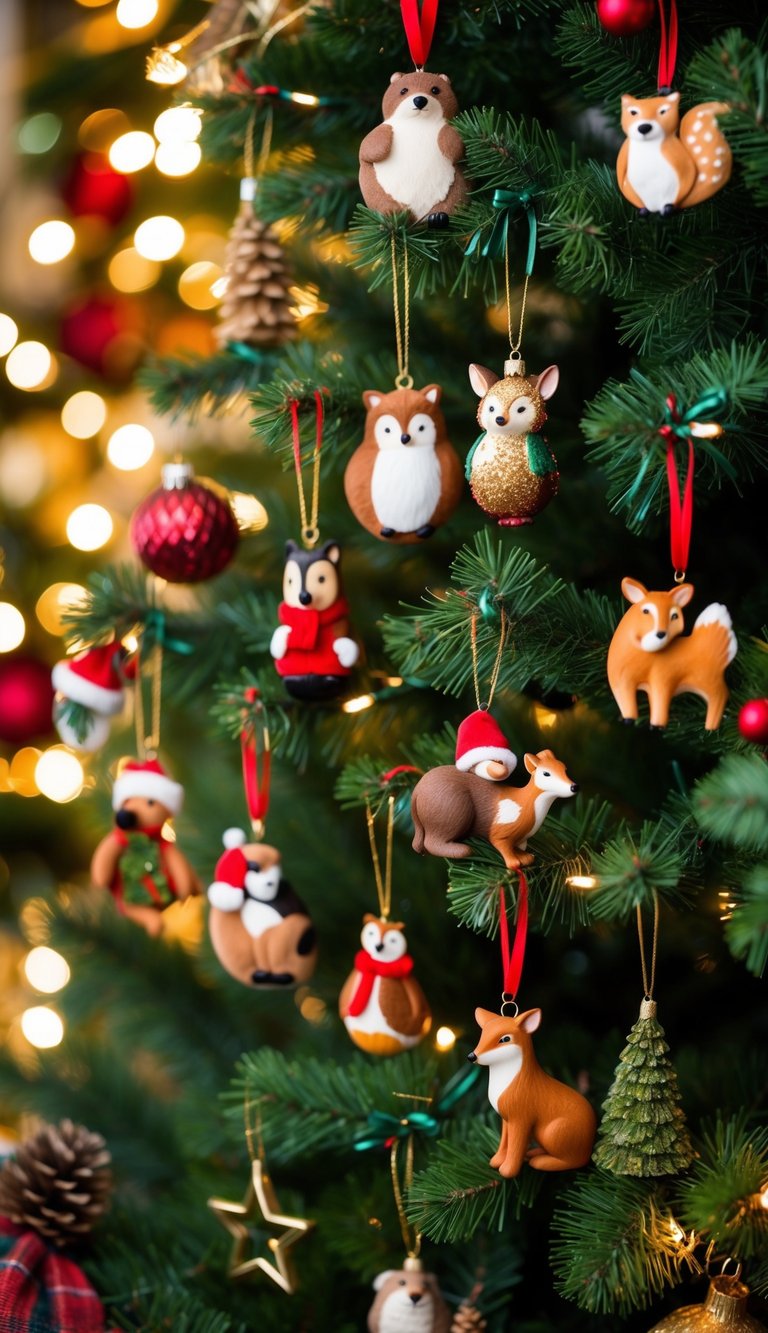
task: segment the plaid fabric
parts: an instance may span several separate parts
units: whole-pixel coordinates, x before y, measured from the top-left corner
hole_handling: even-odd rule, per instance
[[[96,1292],[78,1265],[48,1246],[34,1231],[15,1226],[7,1218],[0,1218],[0,1333],[105,1333],[104,1310]]]

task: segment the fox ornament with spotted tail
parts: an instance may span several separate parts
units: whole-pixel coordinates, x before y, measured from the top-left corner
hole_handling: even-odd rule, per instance
[[[729,110],[727,104],[716,102],[702,103],[692,109],[679,121],[679,92],[642,99],[627,95],[622,96],[622,128],[626,136],[617,160],[617,176],[620,191],[644,216],[655,213],[667,216],[677,209],[689,208],[715,195],[730,179],[732,161],[731,150],[718,124],[718,116]]]

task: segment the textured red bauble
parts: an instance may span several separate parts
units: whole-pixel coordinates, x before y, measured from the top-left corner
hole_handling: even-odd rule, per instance
[[[622,37],[631,37],[648,27],[653,20],[656,8],[656,0],[597,0],[596,10],[598,18],[603,28],[613,36]]]
[[[749,700],[741,709],[738,716],[738,727],[741,735],[747,740],[760,745],[768,745],[768,698]]]
[[[200,582],[221,572],[232,559],[238,544],[239,532],[231,507],[224,496],[195,478],[189,464],[169,464],[162,469],[163,485],[147,497],[135,512],[131,524],[131,535],[134,547],[142,562],[156,575],[174,583]]]
[[[61,189],[62,197],[75,217],[98,216],[114,227],[126,216],[132,205],[134,194],[133,184],[126,176],[114,170],[105,156],[88,152],[75,158]]]
[[[0,740],[15,744],[27,742],[52,731],[53,691],[50,666],[28,656],[0,657]]]

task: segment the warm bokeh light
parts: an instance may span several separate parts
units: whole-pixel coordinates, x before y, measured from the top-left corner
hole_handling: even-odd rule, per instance
[[[157,15],[159,6],[157,0],[118,0],[115,16],[119,24],[126,29],[138,29],[149,25]]]
[[[190,142],[195,140],[200,136],[202,112],[197,108],[189,106],[179,106],[169,108],[159,114],[154,123],[153,130],[155,136],[159,143],[184,142]]]
[[[140,468],[148,462],[152,455],[155,445],[154,437],[149,429],[139,424],[129,423],[118,428],[110,437],[107,447],[107,458],[118,470],[131,471]]]
[[[342,705],[342,709],[347,713],[353,714],[363,711],[372,706],[375,702],[375,695],[368,693],[363,695],[355,697],[346,701]]]
[[[161,266],[155,261],[144,257],[132,246],[118,252],[111,260],[108,266],[108,277],[113,286],[118,290],[124,292],[136,292],[145,290],[156,283],[161,273]]]
[[[79,550],[90,551],[98,549],[108,543],[113,531],[113,522],[110,514],[102,505],[87,503],[76,507],[69,516],[66,526],[67,537],[72,546]]]
[[[47,387],[55,377],[56,364],[49,350],[43,343],[36,341],[26,341],[17,344],[8,355],[5,367],[7,378],[14,387],[24,390],[37,390]]]
[[[130,130],[130,123],[124,111],[116,108],[102,108],[92,113],[84,119],[79,128],[78,139],[83,147],[92,152],[108,152],[111,145],[120,135]]]
[[[208,261],[201,261],[189,265],[180,276],[178,285],[179,295],[184,302],[193,309],[206,310],[215,307],[220,299],[213,293],[213,285],[222,277],[222,270],[219,265]]]
[[[259,499],[253,494],[237,492],[231,492],[228,497],[238,525],[241,532],[255,532],[263,530],[269,522],[267,511]]]
[[[45,485],[48,473],[46,456],[36,439],[24,431],[6,430],[3,436],[3,446],[0,450],[0,494],[5,503],[14,507],[24,507],[37,499]]]
[[[88,439],[97,434],[106,421],[107,409],[104,399],[97,393],[87,390],[75,392],[64,404],[61,413],[61,422],[66,432],[77,439]]]
[[[77,756],[64,746],[54,746],[43,752],[35,768],[35,781],[40,792],[49,799],[57,803],[66,803],[77,797],[82,790],[84,779],[84,771],[81,763]]]
[[[21,1017],[21,1028],[24,1036],[31,1045],[39,1049],[49,1049],[59,1045],[63,1038],[64,1032],[64,1024],[58,1013],[47,1006],[33,1006],[24,1011]]]
[[[38,621],[48,633],[59,636],[64,634],[66,629],[62,619],[66,614],[85,604],[88,597],[87,590],[80,584],[68,582],[57,582],[45,589],[38,598],[35,609]]]
[[[110,147],[108,157],[113,168],[120,173],[128,174],[141,170],[152,162],[155,151],[155,143],[153,136],[143,131],[130,131],[119,136]]]
[[[534,713],[535,719],[539,727],[544,729],[548,729],[552,727],[557,723],[559,713],[538,702],[534,704]]]
[[[13,791],[17,794],[26,798],[33,798],[39,794],[34,775],[37,763],[41,754],[40,750],[32,746],[24,746],[14,754],[10,767],[9,779]]]
[[[435,1045],[438,1050],[445,1051],[452,1049],[456,1041],[456,1034],[450,1027],[442,1026],[437,1029],[435,1036]]]
[[[61,133],[62,127],[62,121],[57,115],[51,112],[40,112],[29,117],[20,125],[17,131],[17,142],[21,151],[28,154],[42,154],[50,150],[56,143]]]
[[[9,316],[0,312],[0,356],[5,356],[13,348],[17,341],[18,337],[18,328],[14,320]]]
[[[187,76],[188,70],[186,65],[174,53],[182,49],[180,43],[173,43],[165,48],[157,48],[153,50],[147,60],[147,69],[146,76],[149,81],[161,86],[171,87],[179,83]]]
[[[36,946],[28,953],[24,962],[24,973],[29,984],[41,993],[52,994],[61,989],[68,983],[71,973],[66,959],[58,952],[46,946]]]
[[[13,604],[3,601],[0,605],[0,652],[11,652],[23,642],[26,628],[23,615]]]
[[[42,223],[33,230],[28,240],[28,249],[33,260],[43,266],[60,262],[72,251],[75,243],[75,232],[71,225],[63,220],[51,219]]]
[[[590,890],[598,886],[598,881],[597,877],[590,875],[574,875],[566,877],[566,883],[570,888],[582,890]]]
[[[768,1185],[765,1186],[759,1197],[760,1206],[765,1209],[768,1209]]]
[[[155,154],[155,164],[157,168],[163,175],[173,178],[178,178],[191,174],[201,162],[202,153],[199,144],[192,142],[172,142],[159,144]]]
[[[136,230],[134,240],[136,249],[144,258],[161,262],[170,259],[177,254],[183,245],[185,236],[184,229],[179,221],[168,215],[157,215],[142,222]]]

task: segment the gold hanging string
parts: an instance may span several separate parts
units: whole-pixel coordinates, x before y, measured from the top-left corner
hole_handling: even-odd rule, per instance
[[[407,238],[404,242],[403,273],[403,316],[401,321],[396,237],[392,232],[391,241],[391,251],[396,349],[398,372],[394,382],[397,388],[413,388],[413,379],[409,372],[410,308],[410,288]]]
[[[509,239],[507,235],[504,254],[505,264],[505,284],[508,337],[511,354],[518,354],[522,340],[530,273],[526,273],[523,286],[521,309],[517,340],[513,340],[510,280],[509,249]]]
[[[478,614],[476,610],[472,612],[471,623],[471,645],[474,687],[477,706],[478,710],[487,711],[492,703],[498,679],[507,630],[507,621],[505,612],[502,606],[501,611],[499,643],[489,685],[489,689],[487,702],[481,703],[479,680],[478,653],[477,644],[477,624]]]
[[[163,653],[162,645],[158,643],[153,645],[147,658],[142,657],[143,641],[137,652],[137,660],[135,684],[135,706],[134,711],[137,757],[140,761],[156,757],[160,742]],[[150,709],[149,728],[146,729],[143,691],[145,678],[150,684]]]
[[[414,1170],[414,1139],[411,1133],[406,1139],[406,1157],[403,1175],[403,1184],[401,1189],[398,1167],[398,1151],[401,1141],[395,1137],[390,1154],[390,1170],[394,1197],[402,1236],[408,1259],[417,1259],[420,1253],[422,1236],[420,1232],[410,1224],[406,1215],[403,1202],[403,1189],[408,1193],[412,1186]]]
[[[308,515],[300,451],[298,401],[291,399],[290,406],[292,426],[295,469],[301,526],[301,536],[305,548],[311,549],[317,544],[320,535],[319,524],[320,465],[324,408],[322,392],[315,391],[316,421],[315,444],[312,456],[312,476],[311,507]]]
[[[244,1122],[246,1142],[251,1163],[258,1161],[263,1162],[265,1154],[262,1133],[262,1126],[260,1104],[260,1099],[255,1102],[256,1110],[255,1124],[253,1117],[253,1103],[247,1094],[244,1100]]]
[[[307,3],[302,4],[290,13],[279,18],[269,26],[261,38],[256,49],[256,55],[262,57],[271,41],[284,29],[309,12],[316,5],[316,0],[307,0]],[[275,3],[267,22],[272,18],[279,8],[279,3]]]
[[[375,818],[369,801],[366,798],[366,818],[380,914],[381,919],[388,920],[391,908],[392,866],[395,797],[390,793],[388,800],[384,875],[382,876],[380,860],[375,834]]]
[[[644,992],[644,998],[649,1001],[653,999],[653,992],[655,984],[659,916],[659,902],[658,895],[654,889],[654,910],[652,938],[650,976],[647,969],[641,905],[637,904],[637,921],[642,977]]]
[[[272,106],[268,105],[265,110],[264,127],[258,158],[254,168],[254,144],[257,113],[255,106],[251,111],[247,125],[244,146],[244,174],[246,178],[260,177],[264,172],[271,148],[274,116]]]

